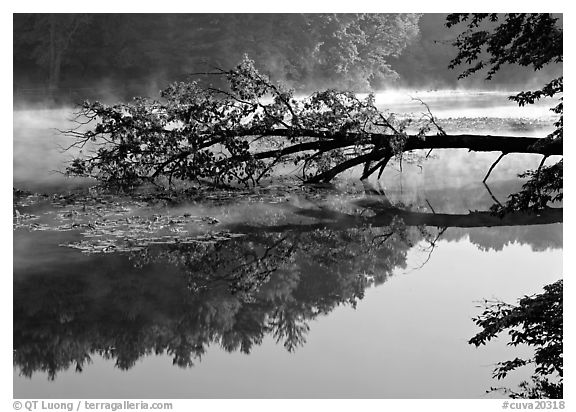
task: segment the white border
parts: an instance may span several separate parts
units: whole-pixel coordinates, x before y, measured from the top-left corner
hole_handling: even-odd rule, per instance
[[[281,4],[268,1],[236,1],[196,2],[168,1],[141,3],[101,0],[90,3],[66,1],[50,2],[42,1],[24,1],[3,6],[2,20],[3,36],[3,50],[7,55],[12,49],[12,13],[63,12],[201,12],[205,13],[258,12],[421,12],[431,13],[467,11],[471,12],[535,12],[550,8],[552,12],[564,13],[565,29],[565,71],[567,75],[566,90],[566,141],[564,151],[570,155],[566,163],[564,232],[564,250],[570,252],[564,254],[565,298],[565,399],[568,411],[576,408],[574,393],[574,304],[574,289],[576,285],[574,266],[574,242],[570,235],[575,228],[573,212],[574,198],[573,188],[574,167],[570,158],[574,148],[576,137],[574,133],[573,112],[574,81],[572,76],[573,60],[574,30],[571,24],[574,14],[567,4],[554,3],[530,0],[518,1],[484,1],[473,4],[459,1],[407,2],[363,1],[347,2],[294,0]],[[496,400],[245,400],[174,400],[174,411],[183,411],[219,408],[247,410],[270,410],[291,411],[302,408],[318,410],[322,408],[349,410],[378,409],[431,411],[501,411],[502,401]],[[1,289],[4,313],[5,338],[1,342],[0,354],[2,375],[2,394],[0,404],[2,410],[12,410],[12,250],[11,227],[8,218],[11,214],[7,200],[1,204],[3,265]],[[12,67],[4,64],[2,80],[2,113],[4,125],[12,123]],[[2,192],[7,196],[12,185],[12,144],[9,149],[2,150],[1,167]]]

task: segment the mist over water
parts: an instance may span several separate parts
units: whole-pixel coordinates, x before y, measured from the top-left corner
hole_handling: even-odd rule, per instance
[[[456,90],[423,91],[419,90],[395,90],[376,94],[376,103],[382,109],[402,116],[409,115],[417,118],[427,112],[426,107],[416,99],[420,99],[429,106],[430,110],[447,132],[456,134],[460,133],[544,137],[553,129],[552,123],[554,118],[549,110],[551,102],[544,100],[528,107],[519,107],[507,97],[515,92],[502,91],[496,92]],[[67,190],[93,183],[89,179],[67,178],[60,173],[64,171],[66,164],[79,153],[79,149],[63,150],[74,141],[60,132],[78,126],[73,121],[76,107],[16,109],[13,114],[13,159],[13,187],[34,191]],[[468,179],[479,180],[499,154],[493,153],[469,153],[463,150],[437,150],[432,157],[423,163],[424,169],[404,165],[403,173],[393,166],[387,169],[384,176],[385,181],[419,182],[427,188],[440,184],[457,186]],[[491,179],[509,178],[529,168],[537,167],[540,157],[536,155],[512,155],[504,157],[493,173]],[[82,149],[86,152],[93,149],[88,145]],[[357,171],[343,175],[356,176]],[[436,176],[443,176],[440,182]]]
[[[70,189],[76,187],[84,186],[89,180],[76,178],[72,179],[66,178],[63,174],[67,163],[80,153],[78,149],[64,150],[74,142],[71,138],[65,136],[60,132],[78,126],[72,122],[76,108],[68,107],[63,108],[25,109],[15,110],[13,114],[13,185],[17,188],[34,191]],[[89,144],[84,150],[90,150]]]
[[[538,101],[534,104],[521,107],[508,98],[519,91],[491,91],[475,89],[418,90],[402,89],[397,89],[375,93],[377,104],[395,113],[408,113],[415,114],[428,113],[423,103],[429,106],[433,115],[439,119],[454,118],[484,118],[509,119],[520,119],[525,118],[545,120],[555,119],[556,115],[549,110],[557,104],[557,100],[543,99]]]

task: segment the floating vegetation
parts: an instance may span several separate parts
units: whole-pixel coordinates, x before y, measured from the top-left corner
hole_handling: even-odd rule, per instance
[[[229,240],[236,237],[240,237],[245,235],[223,232],[219,232],[195,236],[171,236],[167,235],[152,237],[139,237],[124,233],[119,234],[116,238],[95,239],[99,234],[82,233],[88,237],[88,239],[76,242],[61,244],[59,246],[74,248],[88,254],[99,253],[110,253],[133,252],[140,251],[153,245],[179,245],[201,243],[215,244],[216,243]]]
[[[353,215],[366,215],[366,210],[350,201],[350,194],[364,193],[364,185],[339,189],[332,185],[319,185],[295,186],[272,184],[252,190],[222,189],[189,189],[180,191],[121,194],[91,189],[68,194],[45,195],[28,193],[14,197],[14,230],[71,232],[70,236],[56,241],[60,246],[76,249],[86,253],[119,253],[139,251],[154,245],[217,244],[242,235],[246,230],[241,227],[235,228],[229,224],[240,221],[250,227],[256,227],[260,225],[294,224],[334,221]]]
[[[68,247],[80,250],[84,253],[118,253],[139,251],[152,245],[165,244],[216,243],[242,235],[206,229],[211,228],[221,223],[217,218],[210,216],[197,216],[190,213],[172,214],[165,204],[158,205],[158,199],[151,196],[149,200],[143,200],[145,196],[123,197],[116,194],[86,193],[77,193],[66,195],[46,195],[29,193],[14,189],[14,211],[13,228],[34,231],[52,231],[56,232],[77,231],[83,236],[82,240],[62,243],[58,246]],[[24,210],[34,210],[33,214]]]

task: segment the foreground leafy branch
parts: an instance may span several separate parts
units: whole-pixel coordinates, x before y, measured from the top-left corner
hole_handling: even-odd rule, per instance
[[[361,99],[351,92],[331,90],[316,92],[307,98],[297,99],[294,93],[259,73],[251,60],[246,57],[237,67],[229,71],[218,71],[210,74],[225,77],[230,89],[205,88],[194,82],[173,84],[163,91],[161,101],[138,98],[133,103],[108,106],[98,102],[84,102],[78,114],[79,129],[64,132],[75,140],[70,147],[83,148],[89,143],[95,149],[74,160],[67,170],[67,174],[94,177],[105,184],[129,187],[146,182],[171,186],[174,180],[209,182],[219,185],[233,183],[254,186],[280,166],[293,165],[306,182],[329,182],[339,174],[357,166],[364,167],[361,178],[365,179],[378,171],[379,177],[389,161],[395,157],[402,159],[402,153],[420,149],[464,148],[477,151],[500,151],[504,153],[540,153],[546,155],[562,154],[562,144],[535,147],[539,139],[523,137],[461,135],[446,135],[430,113],[419,120],[401,119],[376,107],[373,94]],[[86,125],[96,125],[86,130]]]
[[[563,27],[558,18],[549,13],[508,13],[503,15],[495,13],[454,13],[447,16],[446,25],[451,27],[460,25],[464,27],[453,43],[457,50],[457,54],[450,63],[449,67],[453,69],[460,66],[468,67],[458,77],[464,78],[476,73],[484,73],[486,80],[490,80],[504,65],[516,65],[530,68],[537,71],[547,65],[563,63]],[[505,205],[495,205],[492,209],[502,214],[512,211],[541,210],[547,206],[548,202],[562,201],[563,167],[562,161],[548,167],[543,166],[547,157],[546,153],[537,171],[526,171],[520,177],[529,178],[523,187],[521,192],[511,195]],[[554,124],[554,129],[546,138],[540,139],[534,144],[534,150],[552,146],[562,146],[563,140],[563,75],[551,80],[538,90],[522,91],[508,98],[521,106],[529,105],[545,98],[558,98],[557,103],[550,110],[558,117]]]
[[[522,366],[533,364],[536,368],[530,382],[523,382],[520,386],[520,392],[506,390],[512,398],[563,398],[563,281],[560,280],[544,287],[545,292],[541,294],[522,298],[517,306],[502,302],[487,303],[484,312],[473,321],[483,329],[468,342],[477,346],[485,344],[505,330],[509,330],[510,341],[508,345],[516,346],[520,344],[526,344],[535,348],[533,359],[516,358],[512,360],[498,363],[494,371],[494,377],[500,379],[506,377],[508,373]]]

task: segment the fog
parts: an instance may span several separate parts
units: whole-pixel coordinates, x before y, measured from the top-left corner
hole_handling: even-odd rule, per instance
[[[503,90],[491,91],[475,89],[460,89],[429,90],[398,89],[383,91],[375,94],[377,104],[395,113],[410,113],[415,114],[428,112],[423,103],[429,106],[434,116],[438,118],[481,118],[486,117],[503,119],[510,118],[526,118],[548,120],[556,117],[549,109],[557,104],[557,100],[543,99],[532,105],[521,107],[509,100],[510,96],[516,94],[517,90]]]
[[[552,114],[549,110],[550,100],[526,107],[519,107],[507,98],[513,91],[490,92],[482,91],[445,90],[427,91],[399,89],[376,94],[376,103],[382,109],[401,115],[421,116],[427,109],[415,98],[420,99],[428,105],[431,111],[448,133],[462,133],[543,137],[552,130]],[[62,173],[67,163],[79,153],[78,149],[63,150],[74,141],[59,132],[77,126],[73,123],[75,107],[68,106],[57,109],[44,108],[40,109],[31,108],[15,110],[13,116],[14,131],[13,183],[16,188],[38,191],[47,190],[67,190],[93,183],[91,180],[65,177]],[[406,163],[401,174],[398,166],[393,162],[384,175],[384,180],[395,182],[404,182],[405,189],[415,184],[421,187],[460,186],[467,181],[480,181],[493,161],[498,157],[498,153],[469,153],[463,150],[437,150],[424,164],[424,168]],[[503,158],[491,175],[491,180],[508,179],[524,170],[537,167],[541,157],[537,155],[512,155]],[[359,170],[342,176],[355,177]],[[88,145],[84,150],[92,150]]]
[[[13,114],[13,185],[17,188],[31,190],[60,190],[83,186],[89,181],[77,178],[71,179],[65,177],[62,173],[65,169],[66,164],[80,153],[78,149],[65,150],[73,141],[59,131],[69,129],[75,125],[72,121],[75,109],[71,107],[56,109],[33,109],[15,110]]]

